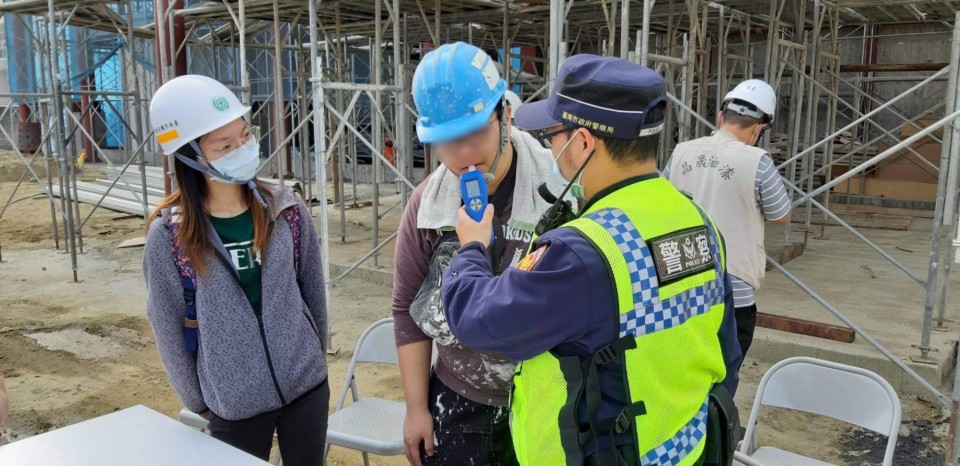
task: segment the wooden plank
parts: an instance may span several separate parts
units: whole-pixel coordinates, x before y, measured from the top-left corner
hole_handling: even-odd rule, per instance
[[[145,237],[137,237],[139,238],[134,238],[126,240],[120,243],[117,247],[118,249],[123,248],[141,247],[145,245],[146,239]]]
[[[855,332],[850,328],[806,320],[787,317],[779,316],[758,312],[756,324],[759,327],[831,340],[846,343],[853,343],[855,339]]]
[[[918,63],[914,64],[845,64],[840,66],[840,73],[855,72],[909,72],[932,71],[938,71],[948,66],[948,63]]]
[[[865,189],[862,194],[869,196],[876,196],[893,199],[906,200],[935,201],[937,192],[937,183],[925,183],[905,181],[885,180],[867,176],[866,180]],[[855,194],[861,194],[860,180],[857,176],[850,180],[851,191]],[[833,188],[833,193],[845,193],[847,189],[847,183],[841,183]]]
[[[899,231],[908,231],[912,229],[913,221],[913,217],[909,215],[903,215],[890,213],[870,212],[858,212],[848,211],[843,213],[833,212],[839,215],[841,219],[849,225],[856,228],[862,228],[886,230]],[[826,225],[835,226],[840,225],[831,218],[827,218],[819,211],[815,210],[811,217],[811,225],[819,225],[826,222]],[[795,224],[805,224],[805,215],[792,215],[791,221]]]

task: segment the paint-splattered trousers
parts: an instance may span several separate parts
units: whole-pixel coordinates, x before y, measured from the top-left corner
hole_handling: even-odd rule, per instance
[[[434,420],[435,452],[432,457],[427,457],[421,445],[421,457],[425,466],[470,465],[499,466],[509,466],[518,465],[510,434],[509,421],[509,408],[503,407],[491,406],[475,402],[464,397],[449,388],[433,374],[430,384],[429,400],[430,410]]]

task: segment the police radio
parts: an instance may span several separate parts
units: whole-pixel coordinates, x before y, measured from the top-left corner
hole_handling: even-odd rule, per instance
[[[538,192],[542,199],[552,206],[542,216],[535,228],[535,235],[540,236],[576,218],[570,201],[562,201],[552,194],[545,183],[538,186]]]
[[[465,209],[470,218],[479,223],[483,218],[488,202],[487,184],[483,174],[477,170],[475,166],[471,166],[468,171],[460,176],[461,190],[461,194]],[[492,230],[491,235],[490,246],[494,243],[495,236]]]

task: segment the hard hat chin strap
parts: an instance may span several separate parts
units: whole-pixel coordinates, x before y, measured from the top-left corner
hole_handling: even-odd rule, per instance
[[[500,141],[497,154],[488,172],[483,175],[485,180],[488,185],[496,180],[496,170],[503,154],[509,138],[506,126],[506,108],[507,108],[505,100],[503,100],[504,104],[500,106],[502,109],[499,116],[499,121]]]
[[[254,179],[248,180],[238,180],[224,175],[214,168],[202,153],[195,141],[190,141],[189,144],[196,153],[198,158],[203,158],[207,163],[206,167],[195,160],[178,152],[173,153],[176,159],[198,172],[218,178],[227,182],[248,187],[253,193],[255,198],[259,204],[265,208],[268,207],[255,183]]]

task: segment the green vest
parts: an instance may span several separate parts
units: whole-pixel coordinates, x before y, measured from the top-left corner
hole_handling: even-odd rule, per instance
[[[631,462],[642,465],[693,465],[699,460],[705,445],[708,394],[712,386],[725,378],[726,372],[718,334],[724,314],[723,253],[716,230],[704,212],[663,178],[657,178],[629,184],[602,198],[577,218],[560,228],[574,228],[591,241],[604,256],[614,280],[619,308],[619,338],[590,358],[558,357],[549,351],[524,362],[516,370],[511,401],[511,426],[514,445],[521,465],[583,465],[583,445],[596,436],[630,433],[635,440]],[[625,376],[631,402],[616,420],[594,419],[600,399],[597,369],[619,358],[625,358]],[[589,419],[578,419],[577,404],[586,403]]]

